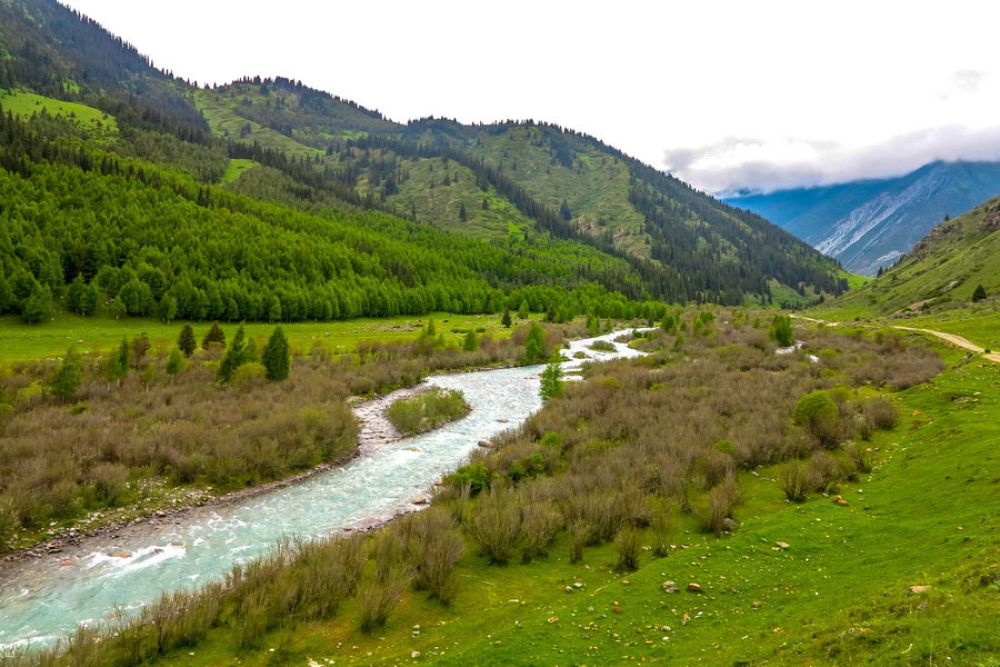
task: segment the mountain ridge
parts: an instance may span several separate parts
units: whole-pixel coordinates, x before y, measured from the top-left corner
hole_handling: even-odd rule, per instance
[[[840,260],[847,269],[871,276],[892,265],[937,224],[947,217],[959,215],[1000,192],[1000,162],[935,161],[899,177],[879,179],[867,179],[828,186],[782,190],[770,193],[725,198],[729,204],[757,212],[827,254]]]

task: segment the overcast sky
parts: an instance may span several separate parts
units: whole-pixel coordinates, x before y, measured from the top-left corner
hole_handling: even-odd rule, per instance
[[[159,66],[197,82],[225,82],[243,75],[284,75],[377,109],[398,122],[429,115],[453,117],[465,123],[523,117],[549,121],[587,132],[713,193],[740,188],[771,189],[902,173],[934,159],[1000,159],[1000,52],[997,48],[1000,2],[801,1],[779,2],[714,1],[664,2],[428,1],[334,2],[315,0],[64,0],[136,46]]]

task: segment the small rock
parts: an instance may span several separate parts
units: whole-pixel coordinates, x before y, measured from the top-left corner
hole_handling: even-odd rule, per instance
[[[568,584],[564,589],[566,593],[572,593],[576,590],[571,586],[568,586]]]
[[[550,624],[554,624],[558,622],[560,617],[556,616],[550,616],[546,621]]]
[[[698,593],[704,592],[702,588],[699,584],[695,583],[689,583],[686,588],[687,592]]]
[[[489,441],[485,440],[481,440],[477,443],[480,448],[484,448],[488,449],[493,447],[493,443]]]
[[[727,517],[722,520],[722,526],[723,530],[729,532],[733,532],[736,528],[736,522],[731,518]]]
[[[775,546],[779,548],[781,550],[786,550],[790,548],[790,546],[787,542],[781,541],[775,541]]]
[[[838,495],[833,497],[833,502],[839,506],[845,506],[849,505],[849,501],[848,501],[840,495]]]
[[[933,587],[929,585],[915,585],[908,588],[910,594],[920,594],[929,590]]]
[[[429,501],[426,497],[417,497],[413,502],[414,505],[423,506],[423,505],[427,505]]]
[[[755,609],[759,609],[763,607],[764,603],[760,600],[754,600],[752,603],[752,607]]]
[[[411,659],[418,659],[421,655],[420,651],[415,650],[411,652]]]
[[[665,581],[662,585],[662,589],[667,593],[676,593],[679,591],[679,587],[677,585],[674,581]]]
[[[573,585],[574,587],[578,589],[582,589],[584,586],[585,585],[581,582],[575,582]]]

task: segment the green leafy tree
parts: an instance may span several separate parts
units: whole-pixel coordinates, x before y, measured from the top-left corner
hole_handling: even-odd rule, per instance
[[[987,297],[987,293],[985,289],[981,283],[975,289],[972,296],[972,302],[979,302],[985,300]]]
[[[501,319],[501,325],[506,328],[510,328],[512,325],[512,321],[510,311],[509,309],[504,309]]]
[[[127,339],[123,338],[116,353],[110,357],[107,364],[106,373],[108,380],[120,383],[127,375],[129,371],[129,344]]]
[[[470,352],[478,349],[478,340],[474,331],[470,329],[465,336],[463,342],[463,349]]]
[[[161,321],[167,324],[169,324],[176,318],[178,305],[177,299],[171,295],[165,295],[161,300],[159,306],[159,316]]]
[[[114,319],[118,320],[127,315],[128,313],[125,303],[120,296],[116,296],[112,303],[111,310]]]
[[[522,320],[528,319],[530,311],[530,308],[527,300],[522,300],[519,306],[517,313],[517,319]]]
[[[287,339],[280,326],[275,328],[266,345],[262,357],[262,362],[266,370],[266,376],[269,380],[278,381],[287,379],[289,372],[290,364],[289,347]]]
[[[228,384],[232,378],[236,370],[245,360],[246,345],[244,327],[239,327],[220,364],[217,376],[218,381],[223,384]]]
[[[37,286],[23,305],[21,313],[23,321],[28,324],[37,324],[48,320],[51,316],[53,305],[51,293],[47,286]]]
[[[189,358],[193,353],[197,346],[195,335],[193,329],[190,324],[185,324],[181,331],[178,340],[178,349],[182,352],[184,356]]]
[[[87,286],[81,273],[77,275],[67,288],[66,295],[66,306],[69,311],[78,314],[83,314],[81,305],[84,292]]]
[[[203,349],[209,349],[213,344],[222,347],[226,346],[225,334],[217,322],[214,322],[203,339],[202,344]]]
[[[68,351],[55,375],[49,384],[49,391],[55,396],[62,399],[67,399],[74,395],[81,385],[82,379],[82,365],[75,349],[71,347]]]
[[[538,322],[534,322],[531,326],[525,342],[525,353],[524,362],[529,365],[540,363],[545,360],[545,335],[544,328]]]
[[[786,315],[778,315],[773,318],[770,330],[770,338],[774,341],[781,347],[791,347],[794,343],[794,336],[790,317]]]
[[[100,298],[100,292],[97,286],[90,282],[83,290],[80,297],[79,308],[79,313],[83,316],[90,316],[96,311]]]
[[[562,366],[559,361],[554,360],[547,365],[541,376],[541,382],[540,395],[543,401],[563,395],[564,383]]]

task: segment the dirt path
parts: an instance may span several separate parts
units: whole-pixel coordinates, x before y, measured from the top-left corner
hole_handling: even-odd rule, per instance
[[[961,336],[944,332],[929,329],[900,326],[893,326],[897,329],[916,332],[923,333],[937,337],[956,346],[976,353],[993,362],[1000,363],[1000,353],[985,353],[984,349]]]
[[[994,352],[986,353],[984,349],[961,336],[957,335],[930,329],[901,326],[896,325],[892,327],[901,330],[916,332],[934,336],[960,348],[965,349],[980,355],[984,358],[996,363],[1000,363],[1000,353]],[[841,323],[828,321],[792,314],[792,318],[828,326],[836,326]]]

